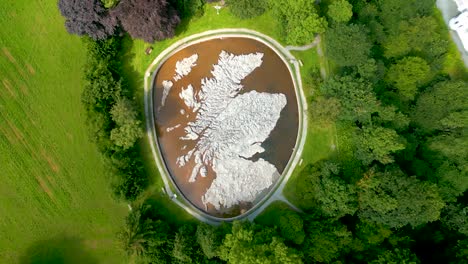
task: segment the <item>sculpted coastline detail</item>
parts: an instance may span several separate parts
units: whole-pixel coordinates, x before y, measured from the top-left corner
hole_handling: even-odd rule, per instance
[[[227,209],[244,204],[250,204],[248,208],[277,181],[285,164],[278,165],[261,156],[266,150],[264,145],[277,125],[290,99],[282,92],[259,91],[254,87],[244,85],[245,80],[262,67],[264,56],[263,52],[232,53],[223,49],[218,52],[216,62],[209,65],[211,69],[203,75],[191,72],[197,72],[202,65],[200,61],[203,57],[200,51],[192,50],[193,54],[185,52],[183,57],[177,60],[171,70],[167,71],[165,78],[155,78],[155,86],[162,88],[158,100],[160,104],[155,112],[157,125],[166,137],[171,137],[172,148],[178,146],[175,160],[165,155],[164,159],[178,185],[182,180],[186,186],[192,185],[194,189],[199,189],[197,195],[205,211],[226,211]],[[171,118],[170,122],[158,122],[158,115],[169,110],[164,108],[171,108],[171,117],[177,112],[178,118]],[[174,175],[175,170],[184,171],[183,175]],[[203,182],[205,188],[199,186],[198,182]],[[294,99],[293,105],[298,106]],[[294,87],[284,87],[289,90]],[[169,144],[163,144],[162,149]],[[205,178],[209,178],[208,183]]]

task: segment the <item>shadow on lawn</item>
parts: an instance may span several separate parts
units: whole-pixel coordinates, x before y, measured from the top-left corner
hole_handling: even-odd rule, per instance
[[[61,236],[51,239],[38,241],[32,244],[20,258],[19,263],[24,264],[64,264],[80,264],[78,263],[94,264],[98,262],[85,247],[81,239],[66,236],[60,237]]]

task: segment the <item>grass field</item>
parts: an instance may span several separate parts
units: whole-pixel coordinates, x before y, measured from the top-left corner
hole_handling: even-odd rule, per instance
[[[80,101],[82,86],[82,67],[85,57],[85,50],[78,37],[71,36],[65,31],[62,18],[57,10],[56,1],[37,0],[29,1],[0,1],[0,166],[1,170],[0,199],[0,263],[37,263],[97,263],[126,263],[122,253],[116,246],[115,233],[122,224],[128,210],[125,204],[117,204],[112,198],[106,173],[95,146],[88,141],[84,113]]]

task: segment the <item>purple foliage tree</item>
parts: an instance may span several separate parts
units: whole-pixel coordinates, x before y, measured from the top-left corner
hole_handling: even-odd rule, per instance
[[[66,18],[65,27],[69,33],[78,35],[80,36],[87,35],[96,40],[104,39],[114,34],[117,24],[116,19],[110,15],[108,11],[103,6],[100,0],[59,0],[58,7],[61,13]]]
[[[165,0],[122,0],[115,8],[111,10],[112,15],[119,20],[124,30],[128,32],[132,38],[139,38],[151,43],[157,40],[173,37],[175,33],[175,27],[179,24],[180,20],[176,10]]]

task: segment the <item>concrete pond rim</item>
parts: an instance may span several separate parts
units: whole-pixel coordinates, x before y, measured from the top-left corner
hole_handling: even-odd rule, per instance
[[[144,80],[144,97],[146,128],[147,134],[155,163],[162,178],[165,186],[165,192],[173,202],[201,221],[213,224],[228,221],[241,220],[249,216],[274,196],[277,191],[281,191],[292,174],[294,169],[300,160],[307,133],[307,103],[302,86],[302,82],[299,69],[299,63],[289,51],[275,40],[268,36],[252,30],[238,28],[240,29],[224,29],[212,30],[189,36],[174,43],[159,54],[150,65],[145,73]],[[183,193],[179,188],[170,174],[168,170],[160,149],[155,123],[153,89],[155,79],[160,68],[164,63],[168,59],[181,50],[189,46],[214,39],[225,38],[247,38],[255,40],[265,45],[276,53],[282,60],[287,67],[293,82],[298,108],[299,120],[295,146],[287,164],[280,177],[273,185],[269,191],[256,203],[244,213],[233,217],[217,217],[207,213],[195,206]]]

